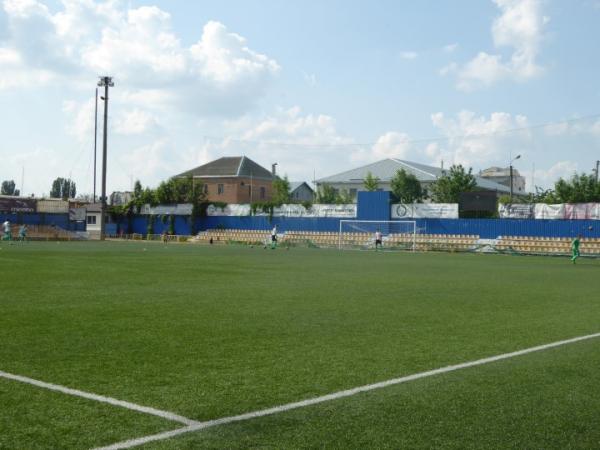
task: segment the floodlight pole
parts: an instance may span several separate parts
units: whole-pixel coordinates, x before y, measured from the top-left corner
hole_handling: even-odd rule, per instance
[[[511,160],[509,165],[510,177],[510,203],[512,206],[513,198],[513,162],[521,157],[521,155],[517,155],[516,157]]]
[[[98,89],[96,86],[95,95],[95,117],[94,140],[94,162],[93,167],[94,165],[93,174],[93,203],[97,202],[96,201],[96,188],[97,184],[96,179],[97,170],[96,166],[97,162],[97,133],[98,111]]]
[[[108,107],[108,88],[114,86],[114,84],[111,77],[107,76],[103,76],[98,83],[98,87],[104,87],[105,91],[104,96],[104,109],[103,144],[102,180],[101,203],[100,235],[100,240],[105,240],[105,227],[107,203],[106,190],[107,155],[107,129]]]

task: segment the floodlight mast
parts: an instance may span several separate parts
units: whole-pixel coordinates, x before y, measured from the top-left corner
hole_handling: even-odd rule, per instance
[[[99,79],[98,86],[100,87],[104,87],[105,90],[103,99],[104,101],[103,147],[102,175],[101,199],[100,236],[100,240],[105,240],[105,225],[107,204],[106,189],[107,156],[107,128],[108,106],[108,88],[114,86],[114,82],[112,81],[112,77],[104,76]]]
[[[515,157],[516,158],[511,159],[509,166],[510,188],[510,203],[512,206],[513,198],[513,162],[521,158],[520,154]]]

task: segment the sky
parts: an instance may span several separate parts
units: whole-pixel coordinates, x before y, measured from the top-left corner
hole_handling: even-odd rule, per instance
[[[461,163],[477,172],[490,166],[505,166],[518,155],[514,167],[526,177],[528,191],[534,185],[549,188],[557,178],[591,171],[600,157],[600,62],[597,47],[600,37],[600,0],[432,0],[412,1],[294,0],[148,1],[38,0],[0,0],[0,180],[13,179],[24,194],[47,195],[55,177],[70,177],[76,182],[79,195],[93,192],[94,102],[98,75],[112,75],[115,85],[109,91],[107,192],[131,189],[134,179],[151,188],[174,175],[223,156],[245,155],[267,168],[277,162],[278,172],[293,181],[310,181],[390,157],[439,166]],[[102,147],[102,111],[105,102],[99,101],[98,156]]]

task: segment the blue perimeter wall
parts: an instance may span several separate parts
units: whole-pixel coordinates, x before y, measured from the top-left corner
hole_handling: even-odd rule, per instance
[[[420,233],[437,234],[470,234],[492,239],[501,236],[573,237],[579,234],[585,237],[600,237],[600,220],[556,220],[512,219],[416,219],[417,225]],[[279,232],[294,231],[312,231],[335,232],[339,231],[340,218],[297,218],[275,217],[271,219],[265,216],[245,216],[235,217],[218,216],[199,219],[196,224],[196,231],[218,228],[263,230],[268,231],[276,224]],[[8,220],[12,223],[25,223],[31,225],[53,225],[70,231],[85,231],[85,222],[70,222],[68,214],[0,214],[0,222]],[[126,220],[118,224],[107,227],[107,231],[112,234],[132,232],[142,234],[147,234],[147,216],[137,216],[132,219],[130,230]],[[176,235],[190,235],[192,230],[190,217],[176,216],[175,225]],[[159,234],[168,229],[168,223],[164,224],[157,216],[154,226],[154,233]]]
[[[600,237],[600,220],[545,220],[523,219],[416,219],[417,227],[420,233],[435,234],[449,234],[478,235],[482,238],[492,239],[501,236],[573,237],[579,234],[585,237]],[[217,228],[262,230],[268,231],[276,224],[279,232],[296,231],[311,231],[334,232],[339,231],[340,218],[296,218],[274,217],[270,220],[265,216],[241,216],[237,217],[219,216],[200,218],[197,223],[196,229],[200,231]],[[178,216],[175,223],[176,234],[185,235],[191,235],[191,222],[188,217]],[[135,216],[132,221],[132,233],[147,234],[147,218],[143,216]],[[161,220],[157,218],[154,225],[154,233],[159,234],[168,229],[168,224],[163,224]],[[127,234],[127,226],[125,222],[118,226]],[[590,225],[593,229],[589,230]]]
[[[50,226],[54,225],[65,230],[76,231],[85,231],[86,227],[85,222],[77,222],[69,220],[69,214],[36,213],[0,213],[0,222],[3,222],[7,220],[14,224],[41,225],[46,225]]]

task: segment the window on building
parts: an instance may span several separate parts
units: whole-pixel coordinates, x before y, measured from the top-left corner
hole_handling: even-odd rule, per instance
[[[356,198],[357,194],[357,189],[355,188],[351,188],[349,191],[350,197],[352,198]]]
[[[224,184],[218,184],[218,195],[224,194]]]
[[[260,197],[261,199],[265,199],[266,195],[266,191],[265,187],[260,187]]]
[[[204,194],[208,194],[208,185],[206,184],[203,185],[203,190]]]
[[[88,215],[87,218],[87,224],[90,225],[95,225],[96,223],[96,216],[94,215]]]

